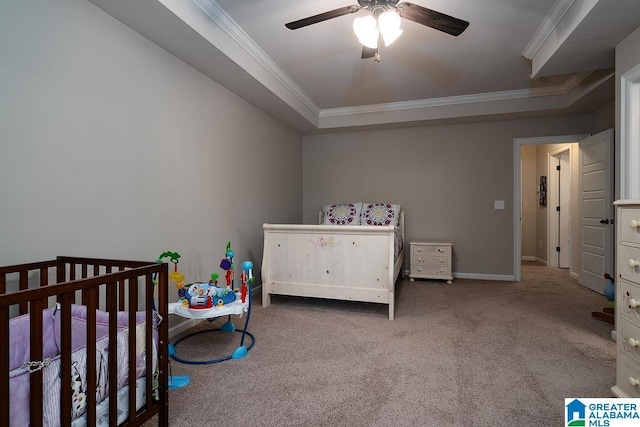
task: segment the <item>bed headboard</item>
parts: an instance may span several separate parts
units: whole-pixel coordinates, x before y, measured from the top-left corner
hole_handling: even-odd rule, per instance
[[[402,209],[399,211],[398,226],[400,229],[404,241],[405,235],[405,229],[404,210]],[[318,213],[318,225],[322,225],[324,221],[324,214],[322,208]]]

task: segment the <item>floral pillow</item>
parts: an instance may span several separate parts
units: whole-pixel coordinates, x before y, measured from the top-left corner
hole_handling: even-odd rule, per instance
[[[358,203],[340,204],[327,205],[323,206],[323,211],[324,217],[323,224],[328,225],[360,225],[362,205],[359,201]]]
[[[399,220],[400,204],[370,203],[363,203],[361,217],[361,223],[364,225],[374,225],[381,226],[390,225],[397,226]]]

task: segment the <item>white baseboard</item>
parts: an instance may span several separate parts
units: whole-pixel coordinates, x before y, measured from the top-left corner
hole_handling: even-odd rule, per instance
[[[515,275],[497,275],[491,274],[469,273],[452,273],[453,277],[456,278],[466,279],[485,280],[511,281],[515,281]]]
[[[545,266],[548,266],[548,262],[547,261],[540,258],[536,258],[535,261]]]
[[[495,275],[472,273],[455,273],[455,272],[451,274],[455,278],[467,279],[484,280],[514,281],[516,276],[510,275]],[[409,277],[410,270],[405,270],[405,277]]]
[[[522,256],[521,259],[521,261],[536,261],[536,257],[534,256]]]

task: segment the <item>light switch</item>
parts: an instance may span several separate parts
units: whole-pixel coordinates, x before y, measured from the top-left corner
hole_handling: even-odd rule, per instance
[[[494,203],[494,209],[498,210],[499,209],[505,209],[505,201],[503,200],[495,200]]]

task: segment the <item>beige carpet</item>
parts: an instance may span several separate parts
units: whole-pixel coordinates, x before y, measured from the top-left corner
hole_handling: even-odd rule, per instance
[[[611,397],[610,387],[615,383],[615,344],[610,337],[612,326],[592,318],[591,313],[609,305],[604,297],[578,285],[565,270],[547,268],[531,263],[523,264],[521,283],[456,279],[452,285],[435,281],[398,281],[396,319],[389,322],[385,305],[274,296],[272,306],[263,309],[256,296],[249,329],[256,337],[256,343],[246,358],[212,365],[187,365],[172,361],[173,375],[191,375],[192,385],[170,392],[170,426],[475,426],[563,426],[565,397]],[[177,355],[185,359],[206,360],[232,353],[241,335],[216,332],[197,335],[178,344]],[[188,332],[217,327],[223,322],[203,322]]]

